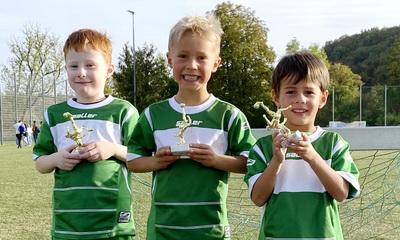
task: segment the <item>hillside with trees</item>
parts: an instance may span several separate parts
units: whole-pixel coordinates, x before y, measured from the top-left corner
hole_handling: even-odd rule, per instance
[[[400,68],[399,60],[400,54],[400,26],[388,28],[371,28],[373,29],[363,31],[359,34],[349,36],[345,35],[338,39],[327,42],[324,48],[330,62],[341,63],[350,67],[353,72],[361,76],[362,80],[366,86],[385,85],[400,85],[400,71],[397,70],[397,81],[389,81],[388,71],[390,67],[390,60],[393,55],[394,47],[397,47],[397,69]]]

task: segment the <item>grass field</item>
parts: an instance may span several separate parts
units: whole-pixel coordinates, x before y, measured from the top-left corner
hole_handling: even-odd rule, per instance
[[[53,174],[41,174],[37,172],[31,159],[32,147],[26,147],[19,149],[12,143],[0,144],[0,240],[50,239],[49,231],[51,224],[51,199],[53,180]],[[383,240],[400,239],[400,177],[399,151],[353,152],[352,154],[361,173],[360,182],[363,191],[360,197],[340,205],[343,229],[346,239],[352,240],[365,239],[379,239]],[[254,206],[249,200],[246,186],[242,181],[242,175],[233,175],[230,182],[228,206],[230,213],[230,221],[234,240],[251,240],[257,238],[260,213],[260,208]],[[137,174],[133,182],[135,201],[134,205],[138,234],[137,240],[144,239],[150,196],[150,174]]]

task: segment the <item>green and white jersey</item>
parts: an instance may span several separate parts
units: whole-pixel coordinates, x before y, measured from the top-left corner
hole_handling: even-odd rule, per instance
[[[342,234],[338,210],[337,203],[326,191],[323,185],[307,162],[302,159],[299,155],[288,150],[286,154],[285,160],[277,177],[274,189],[270,198],[263,208],[262,215],[262,219],[259,240],[272,239],[303,239],[334,240],[343,239]],[[360,192],[358,180],[359,173],[349,152],[349,146],[338,133],[325,131],[317,126],[317,131],[308,136],[315,149],[325,161],[330,166],[344,179],[349,182],[350,188],[348,198],[356,197]],[[248,186],[250,195],[256,181],[267,167],[273,156],[272,147],[273,141],[271,136],[260,138],[250,151],[247,165],[248,171],[244,178]]]
[[[127,169],[124,163],[115,158],[111,158],[106,160],[93,163],[88,161],[82,161],[72,171],[67,171],[56,168],[54,172],[53,209],[53,221],[51,233],[55,238],[70,239],[101,239],[125,235],[135,235],[135,228],[133,219],[131,181],[131,173]],[[94,104],[80,104],[71,99],[65,102],[51,106],[45,112],[41,131],[33,150],[33,158],[54,153],[76,143],[72,140],[65,137],[68,128],[73,133],[72,123],[62,115],[66,112],[72,113],[77,127],[85,126],[94,130],[88,133],[83,130],[82,134],[86,135],[82,140],[83,142],[104,141],[126,145],[131,136],[139,115],[136,109],[127,101],[108,96],[105,100]]]
[[[147,240],[189,239],[193,240],[222,239],[230,239],[230,232],[228,220],[226,203],[229,173],[224,171],[205,167],[201,164],[188,158],[182,157],[167,168],[153,173],[152,202],[148,223]],[[215,153],[236,156],[242,155],[247,157],[249,149],[255,142],[244,114],[233,105],[219,100],[212,95],[205,103],[198,106],[185,106],[185,112],[192,118],[192,124],[184,133],[185,143],[198,143],[210,145]],[[169,99],[149,106],[140,117],[128,146],[128,161],[143,156],[151,156],[159,147],[175,145],[180,140],[175,135],[180,132],[176,126],[177,122],[182,121],[182,111],[180,106],[173,97]]]

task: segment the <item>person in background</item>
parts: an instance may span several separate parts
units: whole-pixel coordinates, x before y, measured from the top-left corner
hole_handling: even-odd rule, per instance
[[[18,122],[14,124],[15,131],[16,135],[16,142],[17,148],[22,148],[22,142],[23,132],[19,131],[21,130],[20,128],[22,124],[23,126],[23,124],[22,120],[19,120]]]

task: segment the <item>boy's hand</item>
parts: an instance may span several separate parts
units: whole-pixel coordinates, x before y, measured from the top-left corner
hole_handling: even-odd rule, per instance
[[[288,144],[287,148],[296,153],[303,159],[307,162],[309,162],[316,158],[315,157],[315,156],[319,155],[315,150],[306,134],[302,133],[302,140],[300,140],[288,138]]]
[[[163,169],[167,168],[170,164],[178,160],[181,157],[173,155],[170,149],[170,146],[165,146],[159,148],[154,156],[155,157],[156,165],[156,169]]]
[[[82,148],[79,152],[80,159],[83,159],[87,160],[91,162],[95,162],[108,159],[113,156],[115,155],[116,149],[116,144],[111,142],[96,141],[96,142],[85,143]]]
[[[283,162],[285,158],[286,148],[282,147],[282,143],[286,138],[287,140],[287,135],[285,134],[280,134],[280,132],[279,131],[275,131],[272,136],[273,142],[273,157],[271,161],[276,161],[280,164],[283,163]]]
[[[191,148],[187,155],[189,157],[195,161],[200,163],[204,166],[207,167],[214,167],[218,158],[217,156],[211,147],[211,146],[204,144],[203,144],[194,143],[190,144],[190,149]]]
[[[79,155],[75,154],[71,154],[71,152],[76,146],[77,145],[72,145],[54,154],[54,159],[56,167],[63,170],[70,171],[79,163],[82,161],[79,159]]]

